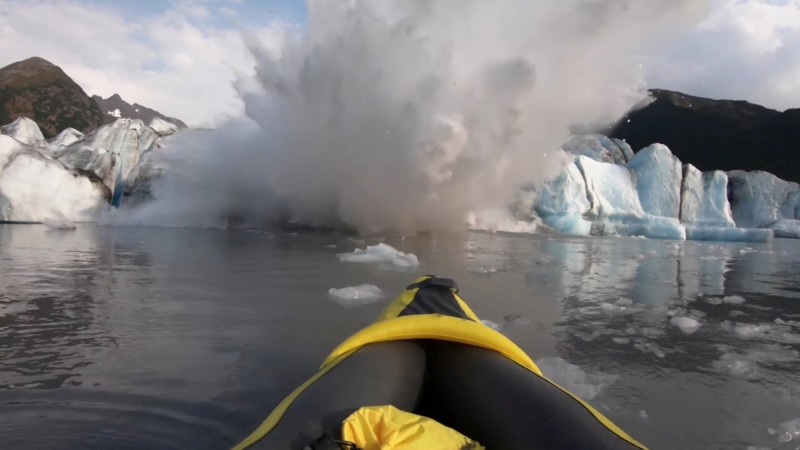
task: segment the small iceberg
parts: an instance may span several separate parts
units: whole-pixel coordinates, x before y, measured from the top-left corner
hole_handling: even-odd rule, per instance
[[[501,325],[488,319],[481,319],[481,323],[486,326],[495,330],[499,330],[503,327]]]
[[[729,296],[724,296],[722,300],[724,303],[729,304],[741,304],[745,303],[746,299],[741,296],[737,295],[733,295]]]
[[[776,437],[779,443],[788,443],[794,440],[800,440],[800,417],[783,422],[776,427],[768,429],[769,434]]]
[[[364,305],[373,303],[378,300],[385,297],[384,292],[377,286],[370,284],[362,284],[362,285],[340,288],[330,288],[328,293],[331,298],[342,306],[349,307]]]
[[[545,376],[582,398],[589,400],[594,398],[607,386],[616,380],[615,376],[602,373],[587,373],[578,366],[570,363],[560,357],[545,357],[537,359],[537,365]]]
[[[412,253],[404,253],[385,243],[380,243],[373,246],[369,246],[365,249],[357,249],[351,253],[342,253],[337,255],[340,261],[344,262],[365,263],[380,263],[389,264],[400,267],[407,267],[411,268],[419,266],[419,261],[416,255]]]
[[[689,317],[673,317],[669,322],[679,328],[688,335],[691,335],[699,329],[701,325],[696,319]]]

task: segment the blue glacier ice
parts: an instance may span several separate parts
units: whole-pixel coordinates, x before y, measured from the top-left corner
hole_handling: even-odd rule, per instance
[[[680,220],[687,225],[726,228],[735,226],[727,196],[728,177],[724,172],[720,171],[707,172],[703,173],[691,164],[684,165],[681,199]]]
[[[140,175],[140,166],[146,154],[152,150],[160,134],[137,119],[118,119],[114,123],[102,126],[81,140],[54,152],[54,156],[68,166],[93,173],[99,177],[112,193],[111,204],[117,207],[120,205],[123,194],[135,185]]]
[[[591,231],[591,222],[583,218],[589,212],[591,205],[586,195],[587,191],[585,182],[582,174],[576,163],[572,162],[562,171],[560,175],[550,182],[543,185],[538,191],[538,196],[532,209],[541,217],[543,223],[557,230],[563,234],[588,236]]]
[[[641,236],[660,239],[763,242],[776,237],[800,237],[800,191],[795,183],[788,183],[769,174],[731,172],[735,178],[731,184],[727,173],[720,171],[702,172],[692,165],[682,165],[666,146],[654,143],[629,158],[630,147],[623,141],[614,141],[598,135],[571,136],[562,148],[575,157],[554,180],[529,189],[535,194],[526,196],[530,209],[544,224],[561,233],[572,235],[596,235]],[[731,190],[739,210],[732,210],[728,197]]]
[[[627,165],[633,174],[638,195],[643,209],[646,213],[656,216],[679,219],[681,196],[682,166],[680,160],[672,154],[666,146],[661,144],[653,144],[639,151]]]
[[[793,220],[800,219],[798,215],[800,207],[800,184],[783,180],[770,173],[761,171],[748,172],[735,170],[728,172],[729,180],[729,190],[733,219],[738,227],[759,228],[769,227],[781,220]]]
[[[607,162],[619,164],[625,164],[633,157],[633,153],[629,145],[623,141],[616,139],[611,139],[606,136],[598,134],[590,135],[573,135],[562,145],[562,149],[572,154],[586,156],[600,162]]]

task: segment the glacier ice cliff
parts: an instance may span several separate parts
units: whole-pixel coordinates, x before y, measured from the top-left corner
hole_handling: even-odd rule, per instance
[[[564,234],[583,236],[636,236],[683,240],[766,241],[773,238],[800,238],[800,184],[785,181],[767,172],[721,171],[702,172],[690,164],[684,165],[665,145],[653,144],[635,153],[625,141],[595,134],[570,137],[562,146],[567,162],[558,176],[550,181],[527,186],[518,193],[511,209],[514,215],[504,208],[467,217],[471,228],[516,232],[540,232],[543,226]],[[0,129],[0,221],[39,222],[67,222],[96,221],[111,206],[119,207],[125,197],[146,196],[152,180],[169,174],[172,169],[159,166],[150,155],[154,151],[166,145],[164,139],[178,131],[174,125],[156,118],[147,125],[136,119],[120,119],[85,135],[69,127],[47,142],[34,121],[21,117]]]
[[[765,172],[720,171],[702,172],[690,164],[685,165],[663,144],[653,144],[634,154],[624,142],[599,135],[572,136],[561,148],[574,158],[554,180],[527,188],[529,202],[527,206],[537,220],[562,234],[592,236],[603,235],[642,236],[652,238],[763,242],[775,237],[800,238],[800,189],[796,183],[787,182]]]
[[[69,127],[46,142],[36,123],[29,119],[21,117],[0,129],[0,222],[96,221],[109,205],[119,206],[124,195],[131,193],[143,179],[152,176],[153,168],[147,161],[148,153],[159,146],[159,139],[176,132],[174,127],[154,121],[155,129],[145,125],[140,120],[122,119],[103,126],[86,136]]]
[[[26,144],[6,135],[0,135],[0,221],[26,222],[59,221],[94,221],[108,203],[109,192],[100,182],[55,160],[38,148]]]

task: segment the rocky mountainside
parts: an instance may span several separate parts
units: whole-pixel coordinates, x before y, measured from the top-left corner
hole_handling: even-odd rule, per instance
[[[91,131],[108,122],[97,104],[59,67],[39,57],[33,57],[8,65],[0,70],[0,124],[10,123],[21,116],[32,119],[37,123],[46,138],[52,137],[62,130],[71,127],[86,133]]]
[[[135,103],[132,105],[122,99],[119,94],[115,94],[105,99],[95,94],[92,98],[106,115],[112,119],[121,118],[137,119],[141,120],[145,123],[149,123],[156,117],[176,125],[180,128],[187,128],[186,124],[178,119],[166,116],[157,111]]]
[[[767,171],[785,180],[800,181],[800,109],[790,109],[783,113],[744,101],[715,100],[687,95],[679,92],[655,89],[650,91],[654,101],[642,108],[631,112],[616,125],[609,135],[615,138],[623,139],[635,149],[642,148],[656,142],[666,144],[682,162],[691,164],[704,171],[741,169],[750,171],[757,170]]]

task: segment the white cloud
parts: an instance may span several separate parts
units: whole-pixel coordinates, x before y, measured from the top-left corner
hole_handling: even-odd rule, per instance
[[[648,82],[653,87],[681,90],[691,94],[716,98],[743,99],[781,110],[800,107],[800,0],[788,0],[783,2],[751,0],[719,0],[711,15],[697,26],[692,32],[677,42],[651,54],[647,60]]]
[[[108,7],[82,2],[58,0],[19,1],[15,0],[0,1],[0,67],[32,56],[40,56],[60,66],[90,95],[97,94],[107,96],[117,93],[130,102],[137,102],[181,119],[192,125],[210,125],[225,116],[239,114],[244,106],[233,89],[234,73],[252,73],[253,62],[243,43],[240,33],[229,23],[222,25],[210,20],[207,7],[188,4],[178,4],[156,16],[131,18],[122,12]],[[252,31],[269,47],[279,47],[281,24],[274,24]]]

